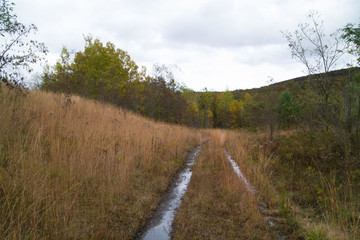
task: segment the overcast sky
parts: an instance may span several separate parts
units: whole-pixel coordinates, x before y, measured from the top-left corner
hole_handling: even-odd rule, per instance
[[[292,58],[285,39],[281,35],[281,30],[294,31],[299,23],[306,20],[306,15],[311,10],[316,10],[321,14],[326,32],[332,32],[350,22],[358,23],[360,19],[360,0],[354,0],[163,0],[18,0],[14,0],[16,12],[20,21],[25,24],[35,23],[39,30],[35,36],[37,40],[44,42],[49,49],[48,62],[53,65],[58,58],[63,46],[75,51],[82,51],[84,47],[84,35],[90,35],[104,42],[110,41],[118,48],[127,51],[133,60],[140,66],[146,66],[149,71],[154,63],[175,64],[181,69],[177,79],[193,90],[203,90],[206,86],[209,90],[244,89],[267,85],[270,77],[277,82],[304,75],[304,67]],[[338,68],[345,67],[339,63]]]

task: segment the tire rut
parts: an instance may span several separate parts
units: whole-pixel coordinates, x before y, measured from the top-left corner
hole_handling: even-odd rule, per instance
[[[197,156],[201,149],[201,145],[199,145],[188,154],[185,167],[178,172],[174,178],[167,191],[164,199],[159,206],[154,216],[144,228],[140,231],[134,239],[153,240],[171,239],[172,224],[178,208],[182,202],[182,198],[186,191],[191,178],[192,173],[191,169],[195,161]]]
[[[257,192],[255,188],[251,185],[241,171],[239,166],[231,157],[229,153],[225,148],[224,150],[225,154],[233,169],[237,175],[240,181],[242,181],[246,187],[247,191],[251,193],[255,196]],[[266,205],[264,201],[260,199],[258,206],[259,210],[259,211],[262,216],[267,221],[271,228],[275,228],[275,222],[273,219],[272,213],[268,208],[267,210]],[[280,240],[286,239],[286,237],[281,234],[277,233],[277,238]]]

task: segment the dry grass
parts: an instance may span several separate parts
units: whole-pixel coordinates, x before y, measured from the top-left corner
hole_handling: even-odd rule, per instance
[[[250,180],[255,185],[271,212],[275,217],[276,226],[280,226],[278,230],[286,235],[291,239],[348,239],[358,239],[358,231],[359,221],[356,215],[358,205],[349,179],[347,184],[344,184],[341,188],[335,185],[331,178],[316,171],[312,168],[308,168],[301,166],[294,170],[291,164],[283,166],[281,162],[279,150],[274,149],[274,144],[265,133],[255,134],[246,134],[245,139],[249,139],[249,147],[250,151],[247,155],[247,160],[243,165],[249,167],[248,175]],[[302,199],[308,199],[309,194],[318,197],[319,193],[325,203],[323,206],[319,205],[317,209],[312,205],[307,203]],[[299,133],[294,130],[290,131],[282,131],[277,134],[278,138],[295,139]],[[291,154],[293,149],[301,152],[305,143],[299,145],[294,139],[287,153]],[[238,150],[235,147],[232,154],[235,155]],[[304,173],[300,175],[294,175],[296,171]],[[303,161],[307,160],[300,158],[296,160]],[[315,192],[308,189],[319,189]],[[311,142],[309,143],[316,146],[316,143]],[[280,145],[287,150],[286,146]],[[231,141],[235,143],[236,138]]]
[[[239,131],[237,132],[233,131],[228,133],[228,137],[226,143],[226,147],[230,153],[233,158],[241,168],[241,170],[248,180],[250,184],[254,186],[257,191],[257,196],[262,198],[265,202],[269,204],[273,203],[274,197],[278,199],[278,195],[275,189],[271,184],[271,179],[272,173],[269,168],[272,161],[272,155],[266,155],[263,150],[266,146],[266,142],[260,143],[256,141],[260,138],[268,138],[267,134],[259,134],[255,135],[244,131]]]
[[[32,92],[25,97],[15,91],[0,87],[0,239],[131,239],[150,218],[156,209],[174,175],[183,165],[189,149],[210,139],[202,148],[193,167],[193,173],[189,187],[174,222],[174,239],[274,239],[283,233],[290,239],[304,238],[313,239],[326,234],[336,239],[341,237],[335,227],[307,220],[307,215],[274,187],[272,167],[277,158],[269,150],[271,144],[266,134],[253,134],[236,131],[212,130],[203,131],[172,125],[157,123],[121,109],[76,97],[37,92]],[[224,153],[226,148],[250,183],[257,190],[256,194],[249,193],[233,170]],[[275,222],[275,228],[269,227],[268,218]],[[334,201],[332,207],[339,209],[339,201]],[[330,190],[336,190],[329,182],[325,182]],[[266,205],[265,210],[260,208],[262,202]],[[302,230],[309,235],[298,234]],[[292,133],[284,132],[279,134],[287,135]],[[295,225],[300,222],[302,229]]]
[[[204,145],[194,165],[192,178],[187,192],[184,197],[184,200],[174,221],[174,239],[193,239],[274,239],[274,233],[260,213],[258,206],[258,201],[253,194],[247,191],[245,185],[240,181],[227,160],[224,151],[224,145],[228,137],[231,132],[219,130],[212,130],[208,132],[211,137],[211,141]],[[238,145],[236,149],[242,149],[243,145]]]
[[[0,239],[128,239],[133,237],[139,227],[145,224],[156,207],[173,176],[182,165],[188,150],[201,142],[200,133],[192,129],[156,123],[114,107],[72,96],[70,102],[66,96],[39,92],[32,92],[25,97],[1,87],[0,94]]]
[[[286,239],[304,239],[304,234],[299,226],[298,220],[294,217],[289,198],[282,193],[274,184],[274,174],[272,170],[272,166],[277,159],[274,153],[268,151],[271,143],[268,133],[259,133],[255,134],[244,131],[230,131],[225,144],[232,157],[240,167],[249,182],[256,190],[256,194],[255,194],[260,212],[263,217],[274,224],[272,230],[276,232],[277,238],[286,237]],[[279,135],[290,134],[285,132],[280,132]]]

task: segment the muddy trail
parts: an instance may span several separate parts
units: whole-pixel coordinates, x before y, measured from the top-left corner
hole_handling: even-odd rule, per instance
[[[250,185],[248,181],[241,171],[239,166],[238,165],[231,157],[229,153],[225,148],[224,150],[225,154],[229,162],[230,162],[233,169],[237,175],[241,182],[242,181],[244,183],[248,192],[255,194],[256,191],[254,187]]]
[[[234,171],[237,175],[240,181],[244,183],[245,186],[247,191],[255,196],[257,192],[255,188],[250,184],[243,173],[242,173],[240,168],[238,164],[234,161],[229,153],[225,148],[224,150],[225,154],[232,167]],[[272,220],[271,212],[266,206],[266,205],[264,201],[260,199],[258,206],[259,210],[259,211],[262,216],[267,222],[271,228],[275,228],[275,222],[273,218]],[[281,240],[286,239],[287,239],[287,236],[283,233],[277,232],[277,239]]]
[[[172,224],[178,208],[182,202],[182,199],[186,191],[190,181],[192,173],[191,169],[195,161],[197,156],[201,149],[201,146],[197,146],[195,149],[188,154],[185,167],[178,172],[174,178],[167,191],[165,195],[164,200],[159,206],[154,216],[145,227],[138,232],[135,239],[152,240],[163,240],[171,238]]]
[[[248,181],[246,177],[242,172],[237,162],[232,158],[230,154],[225,148],[206,144],[201,154],[199,154],[202,146],[198,146],[188,154],[184,168],[177,173],[165,194],[163,199],[153,216],[143,228],[139,230],[134,239],[158,240],[165,239],[187,239],[195,233],[195,236],[208,238],[219,238],[232,239],[233,237],[241,239],[245,239],[250,236],[259,239],[289,239],[283,234],[279,233],[271,212],[267,207],[264,201],[259,198],[260,194]],[[231,167],[229,168],[225,166],[221,159],[230,163]],[[179,230],[188,224],[192,224],[192,227]],[[235,173],[232,181],[231,171]],[[206,206],[206,213],[202,212]],[[208,196],[202,200],[203,196]],[[212,226],[219,224],[217,227]],[[197,162],[194,167],[195,160]]]

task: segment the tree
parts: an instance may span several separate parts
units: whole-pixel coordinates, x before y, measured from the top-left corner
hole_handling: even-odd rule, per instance
[[[360,22],[356,27],[356,24],[349,23],[342,29],[343,33],[341,37],[350,45],[349,49],[349,53],[350,53],[357,57],[357,62],[359,66],[360,64]]]
[[[262,120],[264,125],[268,125],[269,126],[270,134],[270,140],[273,140],[274,135],[276,127],[276,121],[278,116],[277,105],[277,96],[276,92],[272,91],[268,91],[268,92],[264,94],[264,98],[262,114]]]
[[[345,154],[346,156],[351,149],[351,144],[350,139],[354,139],[355,144],[359,144],[360,140],[360,72],[357,67],[349,71],[357,71],[351,79],[349,84],[346,86],[344,100],[346,113],[345,116],[345,140],[349,140],[346,142],[349,142],[345,149]],[[360,23],[356,25],[356,24],[349,23],[342,29],[343,33],[342,37],[349,45],[348,52],[356,57],[357,61],[357,65],[360,66]],[[355,130],[353,129],[355,126]]]
[[[33,24],[27,26],[17,21],[17,15],[13,11],[14,3],[9,2],[6,0],[0,2],[0,35],[1,39],[0,50],[0,77],[3,82],[10,82],[16,85],[23,85],[23,78],[19,72],[20,68],[30,72],[32,71],[31,64],[36,63],[41,60],[48,51],[44,44],[36,41],[27,39],[30,34],[37,31],[37,27]]]
[[[292,56],[305,65],[309,74],[313,74],[326,73],[332,70],[338,60],[345,52],[345,47],[342,43],[339,30],[332,33],[328,36],[324,33],[323,23],[318,12],[310,12],[308,16],[309,22],[299,24],[297,30],[292,34],[287,31],[282,33],[287,40],[288,41]]]
[[[237,100],[233,100],[229,105],[229,110],[231,117],[231,126],[232,128],[236,128],[243,127],[243,121],[244,109],[244,105],[243,101]]]
[[[284,90],[280,95],[278,105],[279,117],[279,121],[282,127],[287,128],[294,124],[296,120],[298,117],[299,111],[299,107],[293,99],[293,97],[289,90]]]
[[[56,92],[60,92],[71,93],[74,87],[71,79],[72,69],[71,63],[70,54],[67,48],[63,47],[60,57],[60,60],[56,62],[56,63],[52,70],[49,65],[46,66],[42,75],[42,83],[40,89],[46,90],[50,90]]]
[[[231,126],[231,113],[229,107],[231,103],[232,101],[233,103],[233,94],[229,90],[225,90],[227,91],[217,94],[218,98],[216,109],[217,113],[217,118],[216,127],[225,128],[230,128]]]
[[[107,101],[117,105],[121,105],[128,107],[128,99],[127,85],[134,81],[140,77],[136,63],[131,59],[127,52],[116,48],[111,42],[107,42],[105,45],[98,39],[93,40],[91,36],[89,36],[84,38],[86,43],[84,51],[76,53],[74,60],[74,66],[73,71],[74,81],[77,81],[81,88],[80,90],[80,94],[103,101]]]
[[[90,98],[118,105],[137,111],[139,107],[138,104],[140,101],[139,97],[142,87],[138,82],[144,78],[143,73],[139,73],[137,64],[130,58],[127,52],[117,48],[110,42],[104,44],[98,39],[94,39],[91,36],[85,37],[85,49],[76,53],[72,59],[68,50],[63,48],[60,58],[52,69],[47,69],[43,75],[43,83],[41,87],[44,90],[49,90],[81,95]]]
[[[198,104],[198,95],[194,90],[190,89],[185,86],[181,86],[181,93],[182,97],[186,100],[186,104],[187,104],[184,118],[185,122],[185,124],[195,127],[200,127],[200,118]]]
[[[198,106],[200,114],[200,118],[201,126],[207,128],[211,128],[215,127],[216,115],[216,97],[215,93],[208,91],[205,87],[204,91],[199,93],[199,97]]]
[[[181,93],[179,84],[176,82],[175,77],[174,71],[177,67],[169,65],[159,64],[154,64],[152,72],[152,76],[147,78],[145,83],[144,96],[144,114],[148,116],[157,120],[161,120],[169,122],[178,123],[182,123],[186,112],[186,107],[187,103],[186,100]]]
[[[323,120],[327,123],[328,121],[328,107],[332,84],[326,76],[326,74],[334,68],[337,62],[346,52],[346,46],[339,35],[340,35],[340,30],[336,31],[328,35],[325,34],[322,21],[318,12],[310,12],[308,16],[308,22],[299,24],[297,29],[293,34],[287,31],[282,33],[287,40],[291,51],[292,57],[304,64],[307,70],[308,74],[312,75],[316,74],[317,78],[314,82],[315,88],[323,98],[322,109]]]

